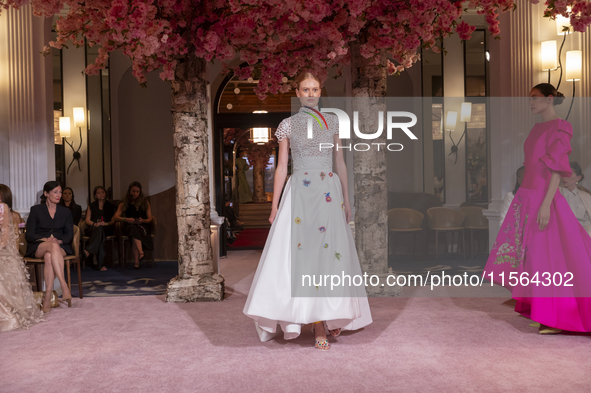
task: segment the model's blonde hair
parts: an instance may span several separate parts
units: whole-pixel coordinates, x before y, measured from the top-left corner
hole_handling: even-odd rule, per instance
[[[308,79],[313,79],[317,81],[320,85],[322,88],[322,82],[317,76],[312,73],[308,71],[304,71],[299,74],[298,75],[294,80],[294,81],[297,85],[296,89],[300,90],[299,89],[300,83],[305,80]]]

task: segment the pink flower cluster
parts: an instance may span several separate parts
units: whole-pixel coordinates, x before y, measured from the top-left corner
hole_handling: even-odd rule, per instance
[[[0,0],[0,9],[32,4],[35,15],[50,17],[66,9],[56,24],[57,40],[49,44],[58,49],[70,42],[77,46],[84,45],[84,40],[91,46],[99,46],[97,61],[87,67],[86,72],[92,75],[105,67],[110,52],[120,49],[132,60],[134,76],[142,83],[146,82],[145,73],[161,69],[160,78],[174,81],[176,64],[185,56],[194,56],[208,60],[229,61],[238,54],[242,64],[231,69],[242,79],[252,77],[260,80],[255,91],[260,97],[289,91],[294,86],[287,80],[306,69],[325,79],[330,67],[341,67],[351,60],[349,48],[353,42],[360,42],[360,54],[375,65],[381,64],[385,52],[389,58],[384,65],[391,74],[401,72],[420,59],[420,49],[439,51],[437,41],[455,32],[464,40],[469,39],[475,28],[462,20],[462,2],[454,0],[151,0],[97,0],[82,2],[75,0]],[[547,0],[545,16],[553,18],[560,14],[569,17],[576,31],[584,31],[591,22],[591,4],[585,0]],[[485,16],[492,36],[500,33],[498,13],[514,9],[516,0],[469,0],[469,6]]]

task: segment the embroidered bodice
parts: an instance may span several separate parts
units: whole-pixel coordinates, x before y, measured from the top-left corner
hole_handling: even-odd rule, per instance
[[[334,143],[333,135],[338,134],[339,130],[337,117],[329,113],[321,113],[322,117],[314,110],[318,111],[318,108],[313,108],[302,107],[296,114],[283,120],[278,127],[275,134],[280,142],[285,138],[289,138],[293,162],[293,171],[308,169],[325,169],[332,170],[332,155]],[[308,119],[312,119],[313,131],[313,137],[308,139]],[[321,148],[321,143],[324,143]]]

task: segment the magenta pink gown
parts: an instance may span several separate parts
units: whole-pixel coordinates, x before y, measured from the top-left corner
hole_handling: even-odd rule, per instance
[[[540,232],[537,222],[539,209],[547,193],[552,171],[557,172],[563,177],[572,175],[568,157],[571,152],[572,125],[560,118],[535,125],[525,141],[525,170],[523,182],[515,196],[500,230],[484,270],[485,277],[490,280],[492,272],[495,284],[502,285],[511,290],[512,296],[517,301],[515,311],[544,325],[564,330],[583,332],[591,332],[591,238],[580,224],[562,194],[558,190],[551,203],[549,224]],[[516,279],[510,281],[511,272]]]

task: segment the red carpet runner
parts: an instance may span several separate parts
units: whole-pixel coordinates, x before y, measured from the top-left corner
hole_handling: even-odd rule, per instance
[[[263,249],[269,232],[270,228],[252,228],[250,229],[246,229],[240,232],[237,236],[236,240],[232,244],[228,244],[228,249],[238,250],[239,249],[245,250],[248,249]]]

